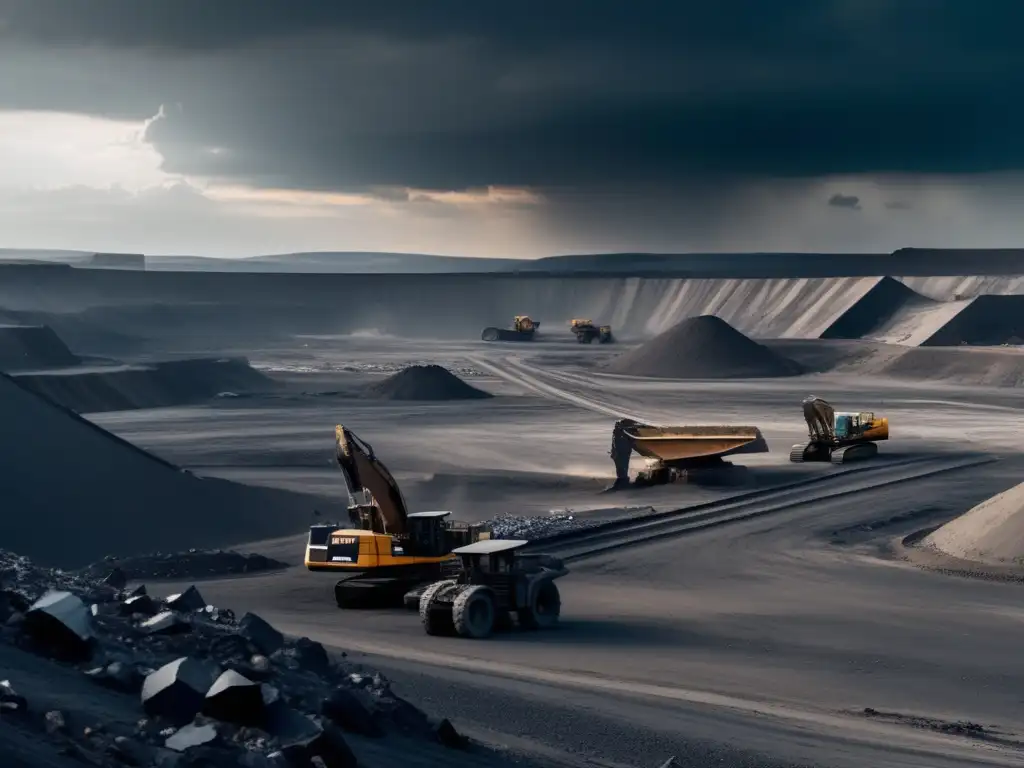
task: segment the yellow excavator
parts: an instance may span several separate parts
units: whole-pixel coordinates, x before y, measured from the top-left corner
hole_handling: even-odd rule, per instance
[[[592,320],[588,319],[577,318],[571,320],[570,329],[579,343],[591,343],[596,339],[600,344],[610,343],[612,340],[612,329],[610,325],[595,325]]]
[[[872,458],[878,454],[877,441],[889,440],[888,419],[869,411],[851,412],[837,412],[827,401],[811,395],[802,401],[804,416],[808,426],[808,442],[792,446],[790,457],[791,462],[830,462],[834,464],[842,464]]]
[[[494,327],[488,327],[483,330],[481,337],[483,341],[529,341],[533,339],[540,326],[539,322],[534,321],[527,315],[514,316],[512,329],[502,329]]]
[[[491,537],[487,524],[469,524],[449,519],[449,511],[409,512],[397,482],[369,445],[340,424],[336,428],[336,459],[349,492],[348,524],[317,524],[310,527],[304,564],[309,571],[330,571],[344,576],[334,585],[337,605],[343,608],[394,603],[400,606],[404,593],[418,586],[458,575],[461,569],[460,562],[451,550]]]

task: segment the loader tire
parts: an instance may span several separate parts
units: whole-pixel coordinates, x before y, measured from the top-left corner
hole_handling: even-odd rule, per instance
[[[559,620],[561,603],[559,590],[554,581],[546,581],[536,591],[531,605],[518,611],[517,616],[519,624],[523,629],[547,629],[556,625]]]
[[[462,637],[474,639],[482,639],[487,637],[493,632],[496,618],[496,598],[494,592],[489,587],[482,585],[474,585],[459,594],[454,601],[452,609],[452,615],[455,631]]]
[[[420,620],[427,635],[439,635],[446,634],[446,622],[441,621],[438,616],[438,612],[431,610],[432,605],[441,591],[452,587],[456,584],[456,580],[443,580],[432,584],[426,588],[420,596],[419,605]]]

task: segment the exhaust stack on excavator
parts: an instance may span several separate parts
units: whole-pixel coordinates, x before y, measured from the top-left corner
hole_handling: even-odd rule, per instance
[[[876,442],[889,439],[888,418],[876,416],[872,411],[848,412],[837,412],[826,400],[813,396],[807,396],[802,402],[803,414],[808,427],[808,442],[792,446],[789,459],[794,462],[828,462],[839,464],[868,459],[877,455],[878,447]]]

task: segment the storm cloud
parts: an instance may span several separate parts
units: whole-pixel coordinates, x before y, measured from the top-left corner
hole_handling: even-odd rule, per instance
[[[261,186],[314,190],[361,191],[392,187],[450,190],[516,185],[546,190],[687,188],[704,183],[726,191],[756,178],[806,178],[861,174],[961,174],[1020,169],[1024,163],[1024,46],[1020,46],[1024,4],[1008,0],[971,4],[956,0],[719,0],[636,3],[582,0],[487,3],[453,0],[376,2],[236,0],[0,0],[0,109],[53,110],[152,121],[146,132],[169,172]]]

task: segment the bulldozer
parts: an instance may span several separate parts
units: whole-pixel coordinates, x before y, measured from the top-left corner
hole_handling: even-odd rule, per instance
[[[610,491],[631,486],[628,469],[633,451],[646,459],[646,468],[639,472],[632,485],[639,487],[664,484],[688,478],[692,472],[729,466],[724,457],[740,454],[767,453],[769,448],[760,430],[752,426],[653,426],[625,418],[616,422],[613,428],[612,445],[609,453],[615,465],[616,479]]]
[[[528,315],[518,315],[514,317],[512,329],[504,329],[493,327],[488,327],[483,330],[481,335],[482,341],[532,341],[541,323],[532,320]]]
[[[790,457],[791,462],[828,462],[840,464],[872,458],[878,454],[877,441],[889,440],[888,421],[887,417],[878,417],[871,411],[851,412],[836,412],[828,402],[815,396],[808,396],[802,402],[804,416],[808,426],[808,442],[792,446]]]
[[[595,325],[590,319],[571,319],[570,328],[571,332],[575,335],[578,343],[591,343],[596,339],[600,344],[610,343],[612,340],[612,330],[610,325]]]
[[[410,512],[397,483],[387,468],[376,456],[371,446],[342,425],[335,428],[336,460],[349,492],[348,523],[315,524],[309,528],[304,564],[308,570],[344,574],[334,587],[336,603],[342,608],[401,604],[404,594],[418,586],[461,573],[461,562],[452,550],[490,538],[490,528],[485,524],[469,524],[449,519],[450,511]]]

